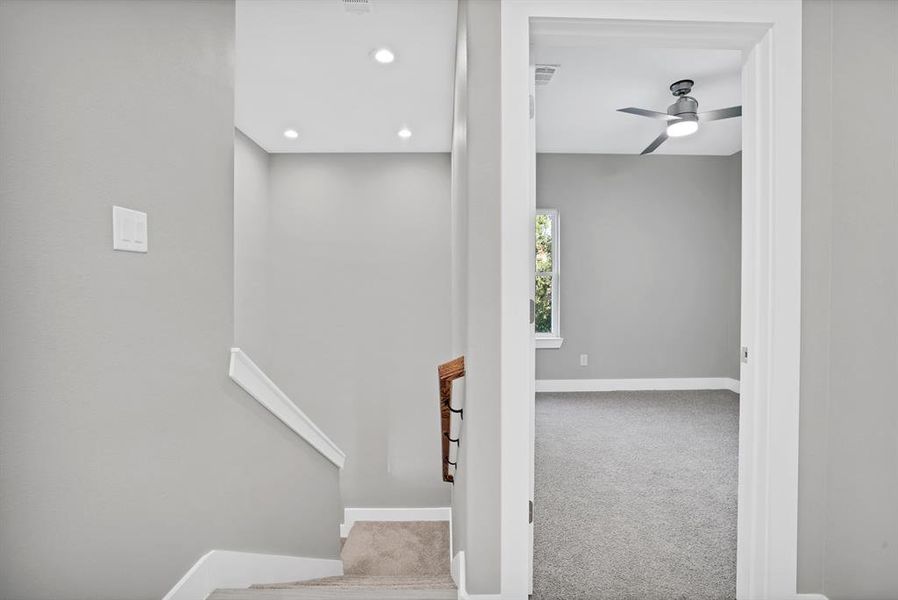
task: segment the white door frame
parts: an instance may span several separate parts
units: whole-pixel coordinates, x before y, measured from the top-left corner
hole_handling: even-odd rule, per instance
[[[730,48],[744,50],[743,89],[743,158],[742,345],[749,347],[749,361],[741,368],[737,566],[737,597],[741,600],[788,600],[797,598],[797,540],[800,311],[801,160],[801,0],[658,0],[648,1],[516,0],[503,2],[501,18],[501,353],[500,365],[501,457],[501,598],[526,600],[530,583],[528,507],[531,462],[531,415],[528,405],[534,394],[533,360],[534,346],[527,299],[531,297],[534,203],[530,193],[529,118],[530,35],[557,36],[566,43],[654,44],[663,47]]]

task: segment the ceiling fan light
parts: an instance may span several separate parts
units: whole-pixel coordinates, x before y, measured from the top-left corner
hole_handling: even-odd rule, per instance
[[[670,137],[682,137],[694,134],[698,129],[698,120],[693,118],[691,119],[680,119],[670,123],[667,128],[667,135]]]

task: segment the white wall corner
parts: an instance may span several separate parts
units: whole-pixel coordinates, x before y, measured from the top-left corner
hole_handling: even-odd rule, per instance
[[[212,550],[200,558],[161,600],[203,600],[216,589],[227,588],[245,588],[255,584],[306,580],[343,574],[342,560],[312,558],[218,550]]]
[[[340,526],[340,537],[346,538],[355,522],[360,521],[446,521],[450,523],[450,537],[451,535],[451,507],[420,507],[398,508],[365,508],[347,507],[344,511],[344,521]]]
[[[452,558],[451,569],[452,578],[458,590],[458,600],[502,600],[502,594],[469,594],[466,589],[466,564],[464,551],[460,551]]]
[[[320,453],[342,470],[345,463],[346,455],[322,430],[315,425],[303,411],[299,409],[281,389],[239,348],[232,348],[229,369],[230,378]]]
[[[680,390],[727,390],[740,393],[740,382],[736,379],[724,377],[713,378],[651,378],[629,379],[580,379],[536,380],[536,392],[588,392],[621,391]]]

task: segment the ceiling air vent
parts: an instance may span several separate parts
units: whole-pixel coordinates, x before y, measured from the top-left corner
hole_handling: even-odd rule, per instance
[[[543,64],[535,66],[535,85],[542,86],[549,84],[552,80],[560,67],[560,65],[554,64]]]
[[[356,14],[365,14],[370,12],[372,7],[372,0],[342,0],[343,7],[346,12]]]

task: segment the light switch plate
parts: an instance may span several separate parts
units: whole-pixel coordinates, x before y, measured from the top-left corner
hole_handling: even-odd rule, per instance
[[[113,206],[113,250],[146,253],[148,249],[148,236],[147,217],[146,213],[117,206]]]

